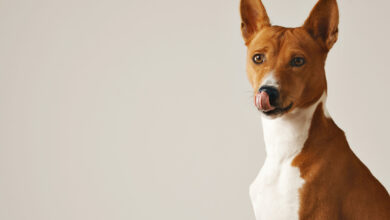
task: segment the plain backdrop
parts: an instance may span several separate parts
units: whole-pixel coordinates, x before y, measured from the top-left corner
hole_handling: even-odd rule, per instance
[[[260,117],[252,102],[252,92],[245,74],[246,49],[240,34],[239,0],[166,0],[162,1],[136,0],[0,0],[0,219],[9,220],[184,220],[222,220],[254,219],[248,193],[248,187],[263,164],[265,156]],[[390,2],[381,0],[339,0],[340,16],[340,29],[339,40],[329,55],[326,67],[329,88],[328,109],[333,118],[345,132],[353,150],[385,186],[390,190],[389,98]],[[263,0],[273,24],[286,26],[300,26],[316,2],[315,0]]]

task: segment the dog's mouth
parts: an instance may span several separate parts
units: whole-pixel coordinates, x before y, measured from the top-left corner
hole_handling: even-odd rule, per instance
[[[287,112],[292,108],[293,104],[292,101],[288,106],[284,107],[276,107],[272,110],[268,111],[262,111],[265,115],[270,116],[279,115],[283,114]]]
[[[255,96],[255,105],[258,109],[260,111],[266,115],[269,116],[280,115],[288,111],[292,108],[293,104],[293,102],[292,102],[288,105],[284,107],[280,106],[274,98],[269,96],[267,92],[262,91],[262,92],[257,93]]]

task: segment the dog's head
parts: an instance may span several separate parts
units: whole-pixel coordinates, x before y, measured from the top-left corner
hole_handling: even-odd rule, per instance
[[[244,40],[248,49],[247,54],[247,74],[250,82],[254,90],[255,104],[260,111],[269,116],[276,117],[291,111],[296,108],[305,108],[316,102],[327,89],[324,66],[328,52],[337,40],[339,15],[336,0],[320,0],[313,9],[303,26],[295,28],[288,28],[271,25],[267,14],[261,0],[241,0],[240,8],[242,21],[241,27]]]

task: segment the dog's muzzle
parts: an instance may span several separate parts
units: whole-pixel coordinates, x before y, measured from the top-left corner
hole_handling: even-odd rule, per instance
[[[279,91],[275,87],[269,86],[262,86],[259,90],[257,94],[255,96],[255,106],[261,111],[266,112],[271,111],[275,109],[277,105],[277,101],[279,97]]]

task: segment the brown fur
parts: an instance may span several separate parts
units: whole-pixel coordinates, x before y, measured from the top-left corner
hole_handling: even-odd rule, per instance
[[[326,118],[321,104],[317,108],[314,114],[308,138],[301,153],[295,158],[292,164],[300,169],[301,173],[301,177],[305,180],[305,184],[300,191],[301,199],[301,205],[299,213],[301,219],[312,219],[321,220],[336,219],[383,220],[390,219],[390,198],[388,192],[370,172],[366,166],[357,158],[350,148],[348,144],[343,131],[330,119]]]
[[[302,27],[292,28],[287,28],[271,25],[263,5],[260,0],[241,0],[242,33],[248,49],[247,56],[247,76],[256,94],[266,74],[273,70],[280,87],[280,106],[287,106],[292,103],[291,112],[295,108],[305,108],[316,102],[327,89],[324,66],[328,52],[337,40],[339,15],[336,0],[319,0]],[[331,119],[326,118],[321,103],[314,114],[308,138],[301,153],[294,160],[292,165],[299,167],[305,183],[300,192],[301,203],[299,213],[300,219],[371,219],[380,220],[390,219],[390,197],[386,190],[350,149],[343,132]],[[288,64],[294,56],[300,56],[305,58],[306,64],[301,67],[294,67]],[[252,57],[259,53],[265,54],[266,60],[260,65],[253,62]]]

